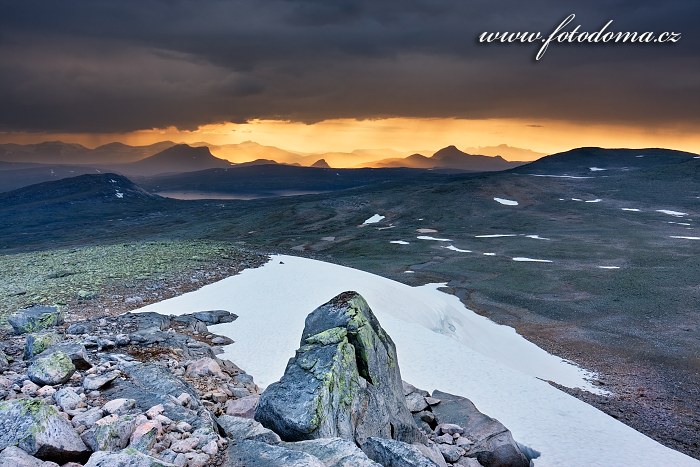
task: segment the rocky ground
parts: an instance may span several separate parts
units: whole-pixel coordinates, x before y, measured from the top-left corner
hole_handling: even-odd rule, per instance
[[[279,384],[296,385],[303,393],[311,383],[322,390],[307,395],[318,400],[300,412],[293,407],[304,402],[303,397],[289,403],[272,388],[261,395],[253,379],[233,363],[216,357],[231,340],[208,332],[207,326],[236,320],[236,315],[224,310],[203,311],[175,317],[149,313],[96,316],[69,322],[58,307],[37,306],[22,310],[7,318],[13,332],[3,334],[0,366],[0,466],[139,466],[365,466],[388,465],[427,466],[458,466],[527,465],[533,454],[515,443],[509,431],[498,422],[478,412],[468,400],[444,393],[429,394],[401,381],[397,365],[382,365],[381,361],[396,361],[395,348],[361,297],[345,293],[315,311],[315,325],[305,329],[296,361],[316,358],[314,370],[298,381],[290,371],[293,361]],[[293,436],[278,427],[295,425],[299,416],[317,428]],[[367,381],[384,380],[379,392]],[[372,400],[370,411],[362,400]],[[265,409],[276,404],[281,410]],[[370,344],[382,342],[381,349]]]

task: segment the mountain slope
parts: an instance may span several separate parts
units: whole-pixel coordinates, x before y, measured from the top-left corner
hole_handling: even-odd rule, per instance
[[[153,175],[158,174],[187,172],[217,168],[223,168],[230,167],[231,163],[213,156],[208,147],[194,147],[184,144],[178,144],[145,159],[120,167],[121,171],[129,174],[140,175]]]
[[[611,171],[644,169],[653,167],[658,168],[692,160],[696,157],[700,157],[696,154],[668,149],[656,148],[630,149],[609,149],[597,147],[583,147],[551,155],[517,168],[516,172],[537,174],[600,175],[610,175]]]
[[[92,149],[76,144],[54,141],[28,145],[10,144],[0,144],[0,161],[13,162],[49,164],[53,165],[60,164],[81,164],[108,165],[130,163],[153,155],[174,145],[171,141],[166,141],[144,146],[132,146],[121,143],[111,143]]]

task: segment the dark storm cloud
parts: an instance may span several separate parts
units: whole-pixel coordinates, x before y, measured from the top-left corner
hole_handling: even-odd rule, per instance
[[[559,118],[581,121],[665,124],[680,122],[700,123],[700,70],[697,66],[700,46],[693,22],[700,14],[697,0],[667,2],[623,0],[587,3],[554,1],[418,0],[389,1],[311,0],[142,0],[0,1],[0,129],[11,130],[113,132],[174,125],[185,129],[216,121],[243,121],[254,118],[282,118],[309,122],[338,117],[368,118],[396,116],[486,118]],[[612,18],[614,31],[676,31],[684,34],[680,42],[671,46],[592,46],[552,45],[542,61],[535,63],[536,45],[478,45],[475,39],[481,31],[551,31],[568,13],[576,13],[583,30],[593,31]]]

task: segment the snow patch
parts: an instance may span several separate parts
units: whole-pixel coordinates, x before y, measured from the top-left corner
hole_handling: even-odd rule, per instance
[[[538,467],[558,466],[649,465],[698,466],[698,461],[662,445],[587,404],[551,386],[546,379],[567,386],[595,390],[584,371],[528,342],[509,327],[499,325],[466,309],[457,297],[439,291],[440,283],[413,287],[350,268],[292,256],[274,256],[268,264],[206,286],[196,291],[138,309],[176,315],[208,309],[227,309],[234,305],[238,319],[234,322],[209,327],[211,332],[228,336],[234,340],[221,357],[230,359],[254,376],[259,386],[264,387],[281,378],[288,360],[298,347],[306,316],[315,308],[343,291],[356,290],[366,299],[383,327],[395,342],[402,377],[418,387],[435,388],[469,398],[483,412],[499,420],[511,430],[515,439],[543,453],[533,462]],[[452,349],[435,358],[435,353],[425,349]]]
[[[469,250],[460,249],[452,245],[448,245],[450,246],[443,246],[442,248],[458,252],[470,253],[473,251]]]
[[[684,226],[691,226],[691,224],[689,223],[677,222],[671,221],[666,222],[669,224],[672,224]]]
[[[621,208],[621,210],[631,212],[641,212],[641,210],[636,208]]]
[[[437,233],[438,231],[439,230],[428,228],[419,228],[415,230],[419,233]]]
[[[483,254],[483,255],[488,256],[496,256],[496,253],[488,252],[484,253]]]
[[[602,201],[602,199],[596,198],[598,199],[584,201],[587,203],[597,203]]]
[[[582,176],[558,175],[537,174],[527,174],[529,175],[537,177],[544,177],[557,178],[578,179],[589,179],[594,177]]]
[[[524,235],[528,238],[542,240],[550,240],[550,238],[540,237],[539,235],[535,234],[533,235]]]
[[[605,171],[608,169],[596,167],[590,167],[589,170],[593,172],[600,171]]]
[[[491,234],[487,235],[476,235],[475,238],[489,238],[508,237],[514,237],[518,235],[516,234]]]
[[[412,274],[416,272],[412,270],[411,270],[407,270],[403,272],[406,274]]]
[[[117,191],[115,194],[116,197],[120,199],[122,199],[124,196],[124,194],[120,192]]]
[[[687,213],[677,211],[667,210],[656,210],[656,212],[658,212],[674,216],[679,217],[685,216],[689,214]]]
[[[400,240],[394,240],[389,242],[389,243],[394,244],[405,245],[409,245],[410,243],[406,241]]]
[[[614,269],[620,269],[620,267],[618,266],[598,266],[598,268],[603,269],[613,270]]]
[[[533,262],[548,263],[552,263],[552,261],[550,260],[536,259],[525,257],[515,257],[511,260],[518,262]]]
[[[378,214],[375,214],[363,222],[363,225],[378,223],[386,217]]]
[[[452,240],[451,239],[441,238],[437,238],[430,236],[417,236],[417,239],[423,240],[427,240],[443,242],[452,242]]]
[[[494,197],[493,199],[497,202],[504,205],[513,206],[517,206],[519,203],[517,201]]]
[[[688,236],[670,236],[670,238],[678,239],[695,240],[700,240],[700,237]]]

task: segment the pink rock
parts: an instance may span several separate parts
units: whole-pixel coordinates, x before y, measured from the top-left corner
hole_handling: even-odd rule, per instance
[[[229,400],[226,404],[226,414],[229,415],[253,419],[260,397],[259,395],[252,395],[234,400]]]

